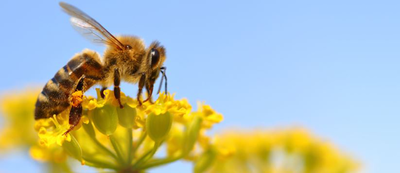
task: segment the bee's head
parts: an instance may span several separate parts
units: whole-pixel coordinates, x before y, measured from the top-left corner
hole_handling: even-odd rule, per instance
[[[146,55],[148,59],[148,75],[146,84],[146,88],[152,90],[153,90],[153,86],[160,73],[163,73],[163,77],[165,77],[166,79],[165,72],[165,67],[162,67],[164,62],[166,58],[165,48],[159,44],[160,43],[156,41],[152,43],[151,44],[147,50],[147,54]]]
[[[159,44],[159,42],[156,42],[156,41],[152,43],[151,44],[147,50],[148,62],[149,70],[152,71],[156,70],[160,70],[166,58],[165,49],[164,47]]]

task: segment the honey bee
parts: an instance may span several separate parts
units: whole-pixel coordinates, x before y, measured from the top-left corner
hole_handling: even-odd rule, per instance
[[[76,54],[67,64],[58,71],[52,79],[48,81],[39,95],[35,107],[35,119],[49,118],[62,112],[70,108],[69,117],[70,128],[66,133],[70,131],[79,123],[82,113],[82,107],[81,98],[73,96],[73,93],[80,91],[84,92],[95,85],[102,85],[101,95],[104,97],[103,91],[109,86],[114,85],[114,96],[118,101],[121,109],[123,106],[120,100],[120,84],[121,80],[134,84],[138,83],[138,89],[137,98],[139,105],[143,104],[140,98],[144,86],[147,91],[148,97],[144,102],[148,101],[152,102],[151,98],[154,84],[160,73],[162,74],[160,86],[158,92],[160,92],[162,82],[165,77],[165,90],[167,90],[167,86],[166,67],[162,66],[166,58],[165,48],[156,41],[152,42],[148,48],[145,47],[144,43],[140,38],[133,36],[120,36],[116,37],[111,34],[104,27],[91,17],[77,8],[61,1],[59,4],[65,12],[71,16],[70,20],[73,26],[85,36],[89,36],[93,42],[101,42],[107,46],[102,59],[100,58],[99,54],[94,51],[86,49],[81,53]]]

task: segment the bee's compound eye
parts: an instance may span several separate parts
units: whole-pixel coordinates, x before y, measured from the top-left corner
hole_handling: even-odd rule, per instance
[[[129,50],[130,49],[131,49],[133,48],[129,45],[126,45],[125,48]]]
[[[152,48],[150,53],[151,59],[151,66],[154,67],[157,65],[160,57],[159,51],[158,50],[153,48],[153,50]]]

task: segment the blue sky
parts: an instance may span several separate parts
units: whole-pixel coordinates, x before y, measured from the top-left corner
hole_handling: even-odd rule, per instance
[[[68,2],[78,7],[96,19],[112,33],[141,36],[148,44],[154,40],[158,40],[167,48],[168,86],[170,92],[175,92],[177,98],[187,97],[193,105],[198,101],[204,101],[225,115],[225,120],[213,131],[218,131],[228,127],[264,128],[285,127],[295,125],[305,126],[318,135],[333,142],[343,150],[353,155],[364,163],[366,172],[392,172],[397,169],[397,160],[400,156],[399,144],[400,96],[400,18],[399,1],[346,1],[342,0],[330,1],[249,1],[245,2],[208,0],[199,2],[175,1],[83,1],[73,0]],[[24,2],[3,0],[0,9],[1,32],[0,47],[2,63],[0,65],[1,91],[17,88],[24,88],[32,84],[43,85],[75,54],[87,47],[102,53],[105,48],[93,44],[83,38],[70,26],[67,15],[62,12],[56,1],[28,1]],[[1,158],[0,167],[9,172],[21,160]],[[135,95],[137,86],[123,85],[122,90],[131,95]],[[190,170],[190,165],[175,164],[167,170],[179,169]],[[38,168],[36,164],[30,163],[33,170]]]

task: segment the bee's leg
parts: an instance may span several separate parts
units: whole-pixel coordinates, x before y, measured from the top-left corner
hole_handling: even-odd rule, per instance
[[[104,91],[108,88],[103,86],[100,91],[100,94],[103,99],[105,98]]]
[[[152,104],[154,104],[154,101],[152,99],[151,93],[148,92],[148,98],[142,102],[147,102],[148,101]]]
[[[119,88],[120,82],[120,74],[118,68],[115,68],[114,71],[114,95],[116,99],[117,99],[121,109],[123,108],[123,105],[121,104],[120,95],[120,86]]]
[[[85,76],[82,76],[79,81],[75,90],[75,92],[71,95],[72,99],[71,100],[72,106],[70,110],[69,120],[70,128],[63,134],[65,135],[69,133],[79,122],[82,114],[83,109],[82,108],[83,90]]]
[[[142,90],[144,86],[146,78],[146,76],[143,72],[139,81],[138,87],[137,100],[139,102],[139,106],[143,105],[142,104],[141,100],[140,102],[140,97],[142,93]]]
[[[148,102],[153,103],[152,98],[153,89],[153,85],[147,84],[146,85],[146,89],[148,94],[148,98],[142,102],[150,101]]]

